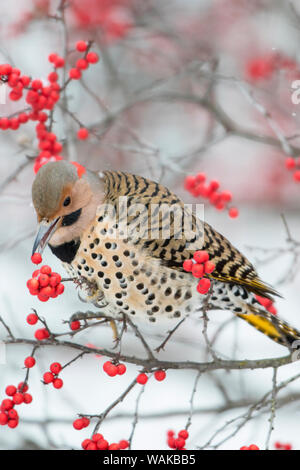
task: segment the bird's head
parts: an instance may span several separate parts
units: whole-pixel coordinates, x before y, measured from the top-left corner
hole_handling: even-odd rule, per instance
[[[87,170],[82,166],[63,161],[57,162],[51,162],[41,167],[37,174],[32,187],[32,198],[39,225],[33,248],[33,253],[37,251],[41,253],[49,241],[51,241],[51,245],[56,246],[69,242],[80,237],[85,228],[90,224],[95,217],[98,205],[103,202],[104,196],[103,183],[97,174]]]

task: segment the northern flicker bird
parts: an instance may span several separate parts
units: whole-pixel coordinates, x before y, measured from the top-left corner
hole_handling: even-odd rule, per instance
[[[47,244],[55,255],[60,259],[71,276],[80,280],[86,300],[98,305],[105,305],[109,315],[116,317],[122,314],[142,318],[151,323],[159,322],[160,318],[181,319],[198,310],[207,296],[211,308],[229,310],[280,344],[290,347],[294,341],[300,339],[300,332],[267,311],[256,299],[255,294],[268,298],[278,295],[274,289],[262,282],[251,263],[223,236],[206,223],[202,222],[193,214],[188,212],[181,200],[164,186],[139,176],[116,171],[97,173],[64,161],[45,164],[38,172],[32,187],[32,197],[39,224],[38,231],[33,250],[41,253]],[[216,269],[208,276],[212,282],[209,294],[203,296],[196,291],[197,279],[183,269],[183,261],[193,258],[193,253],[198,250],[206,250]]]

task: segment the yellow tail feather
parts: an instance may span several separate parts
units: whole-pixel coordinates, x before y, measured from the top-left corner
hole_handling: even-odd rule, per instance
[[[251,325],[274,341],[275,341],[285,346],[290,347],[293,343],[295,341],[300,339],[300,332],[282,320],[278,317],[271,314],[249,306],[249,314],[238,314],[237,316],[248,322]]]

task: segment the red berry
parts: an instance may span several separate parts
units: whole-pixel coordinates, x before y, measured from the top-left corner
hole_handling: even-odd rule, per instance
[[[198,173],[197,175],[196,173],[195,180],[196,178],[196,183],[200,184],[205,182],[206,178],[206,174],[204,173]]]
[[[36,361],[34,357],[28,357],[24,360],[24,364],[26,368],[32,368],[36,363]]]
[[[54,374],[56,375],[59,374],[62,369],[62,367],[60,363],[56,362],[57,363],[52,363],[50,366],[50,371]]]
[[[12,429],[18,426],[18,420],[12,419],[8,421],[8,427],[12,428]]]
[[[59,283],[56,288],[56,292],[59,296],[60,295],[64,292],[64,285],[60,283],[60,285]]]
[[[129,446],[129,442],[126,440],[121,440],[119,443],[119,448],[123,450],[127,449]]]
[[[291,170],[295,168],[296,166],[296,162],[294,158],[290,157],[289,157],[285,159],[285,165],[288,170]]]
[[[30,404],[32,402],[32,398],[33,399],[31,394],[25,393],[23,395],[25,405],[26,404]]]
[[[48,287],[43,287],[39,292],[39,296],[41,296],[45,298],[49,299],[49,298],[55,291],[55,289],[50,286],[46,286]]]
[[[185,440],[188,439],[189,435],[188,431],[184,429],[184,430],[179,431],[178,436]]]
[[[22,393],[18,392],[17,393],[16,392],[12,398],[13,402],[18,405],[22,403],[23,403],[24,400],[23,395]]]
[[[81,52],[85,52],[87,50],[87,46],[88,47],[86,42],[84,41],[79,41],[76,43],[76,47],[77,51]]]
[[[201,278],[197,286],[197,291],[201,294],[205,294],[209,291],[211,283],[211,281],[210,280],[206,278]]]
[[[76,63],[76,68],[81,69],[79,70],[84,70],[88,68],[89,66],[89,62],[88,64],[87,60],[83,59],[79,59]]]
[[[14,406],[14,401],[10,399],[4,399],[1,404],[1,411],[7,411],[13,408]],[[16,394],[18,393],[14,394],[14,397]]]
[[[80,329],[81,326],[80,321],[74,321],[72,322],[71,322],[70,326],[71,330],[75,331],[79,329]]]
[[[136,379],[137,383],[142,384],[140,385],[145,385],[147,383],[148,379],[147,375],[144,373],[140,373],[137,377]]]
[[[59,378],[56,378],[53,382],[53,384],[54,388],[59,389],[63,387],[63,380]]]
[[[248,448],[248,450],[259,450],[259,447],[257,445],[251,444]]]
[[[78,139],[83,140],[87,139],[89,136],[89,132],[86,128],[82,128],[78,130],[77,135]]]
[[[197,278],[201,278],[203,276],[204,270],[203,264],[193,264],[192,271],[193,276]]]
[[[189,191],[195,187],[196,183],[196,178],[193,176],[187,176],[184,181],[184,188]]]
[[[54,381],[54,377],[53,373],[49,372],[45,372],[47,373],[44,373],[43,378],[45,384],[48,384],[53,382]]]
[[[255,81],[270,78],[274,70],[274,64],[272,58],[273,57],[258,57],[260,58],[255,58],[250,60],[247,64],[246,69],[246,73],[249,79]]]
[[[55,63],[54,63],[56,68],[60,68],[64,67],[65,63],[65,60],[61,57],[58,56],[55,61]]]
[[[43,86],[43,84],[41,80],[33,80],[31,84],[32,89],[34,90],[38,90],[42,88]]]
[[[79,430],[81,430],[83,428],[83,424],[82,419],[76,419],[73,423],[73,425],[74,429]]]
[[[207,274],[209,274],[213,272],[215,268],[214,262],[213,264],[211,261],[206,261],[208,262],[205,262],[204,268],[204,272]]]
[[[49,338],[50,335],[47,329],[45,329],[47,328],[37,329],[34,335],[36,339],[40,341],[45,339]]]
[[[118,373],[118,369],[116,365],[112,364],[111,363],[108,367],[107,365],[106,371],[107,375],[110,375],[108,376],[113,377],[117,375]]]
[[[223,191],[220,195],[220,196],[223,201],[230,202],[232,200],[232,196],[231,192],[227,191]]]
[[[8,396],[12,396],[17,392],[17,388],[15,386],[11,385],[10,385],[6,387],[5,392]]]
[[[103,435],[99,433],[97,433],[93,435],[92,438],[93,441],[96,442],[103,439]]]
[[[22,76],[20,79],[23,85],[23,86],[27,87],[30,83],[31,80],[29,76]]]
[[[38,280],[34,278],[33,280],[33,278],[31,279],[27,282],[27,286],[29,290],[33,290],[33,291],[38,289],[39,287],[39,282]]]
[[[80,70],[76,68],[71,68],[73,69],[70,69],[69,73],[69,77],[72,79],[77,80],[81,78],[81,72]]]
[[[103,365],[103,370],[106,372],[108,368],[109,368],[112,363],[110,361],[106,361]]]
[[[6,413],[0,412],[0,425],[2,425],[2,426],[7,424],[8,422],[8,417]]]
[[[28,122],[28,115],[25,113],[20,113],[18,117],[20,123],[23,123],[21,124]]]
[[[42,261],[42,257],[40,253],[34,253],[31,258],[31,261],[35,264],[40,264]]]
[[[50,54],[48,58],[49,62],[54,63],[55,63],[58,57],[59,56],[55,53],[51,53],[53,54]]]
[[[231,218],[235,218],[238,217],[239,213],[238,209],[233,207],[232,208],[231,207],[229,211],[229,215]],[[300,170],[299,172],[299,178],[300,176]]]
[[[88,427],[90,423],[90,421],[87,417],[83,417],[81,418],[83,423],[83,427]]]
[[[198,263],[204,263],[209,260],[209,256],[207,252],[202,250],[198,250],[200,251],[196,251],[193,256],[194,260]]]
[[[14,409],[10,409],[8,412],[8,417],[11,419],[18,419],[19,417],[18,412]]]
[[[55,82],[57,81],[59,77],[57,73],[55,72],[51,72],[48,76],[49,83],[50,82]]]
[[[97,444],[91,441],[86,448],[86,450],[97,450]]]
[[[194,264],[192,260],[190,259],[183,261],[183,269],[188,272],[191,272],[192,270],[192,268]]]
[[[88,62],[92,64],[94,64],[98,62],[99,61],[99,57],[97,53],[93,52],[89,52],[86,56],[87,63]]]
[[[156,380],[159,381],[163,381],[166,377],[166,372],[162,370],[157,370],[159,371],[155,371],[154,375]]]
[[[27,383],[21,382],[18,385],[18,391],[22,392],[23,393],[28,391],[29,387]]]
[[[57,273],[52,273],[50,277],[49,284],[52,287],[56,287],[61,281],[61,276]]]
[[[285,443],[283,447],[284,449],[285,450],[291,450],[292,449],[292,445],[288,443],[286,445]]]
[[[12,72],[12,66],[8,64],[2,64],[0,67],[0,75],[10,75]]]
[[[109,446],[108,440],[107,442],[105,439],[101,439],[103,440],[98,440],[97,442],[97,446],[98,450],[107,450]]]
[[[40,270],[41,273],[44,274],[50,275],[52,271],[51,267],[46,265],[45,265],[41,267]]]
[[[90,439],[85,439],[82,443],[81,445],[83,449],[86,449],[88,445],[92,442]]]
[[[182,449],[185,445],[185,441],[184,439],[179,437],[180,438],[175,439],[175,445],[177,449]]]
[[[125,364],[118,364],[117,367],[117,373],[118,375],[122,375],[126,372],[126,368]]]
[[[108,450],[120,450],[119,445],[117,443],[113,443],[109,445]]]
[[[175,449],[176,449],[175,440],[173,437],[168,437],[167,443],[170,448]]]

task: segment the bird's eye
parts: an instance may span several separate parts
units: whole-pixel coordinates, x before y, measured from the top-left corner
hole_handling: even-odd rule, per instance
[[[63,204],[64,206],[68,206],[71,202],[71,201],[70,197],[67,197],[64,202]]]

